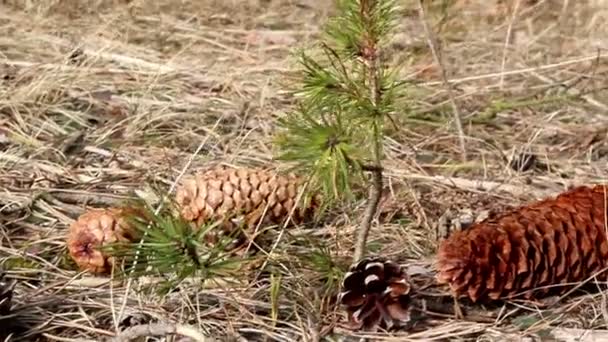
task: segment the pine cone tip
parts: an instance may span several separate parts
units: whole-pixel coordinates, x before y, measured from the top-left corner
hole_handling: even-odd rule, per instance
[[[131,214],[140,215],[144,214],[132,208],[108,208],[106,209],[92,209],[87,211],[78,217],[79,218],[70,225],[69,233],[67,239],[67,246],[70,256],[80,269],[96,274],[105,273],[109,272],[114,261],[112,257],[105,252],[99,249],[108,244],[116,242],[124,242],[133,241],[136,235],[135,230],[126,220],[127,216]]]
[[[351,327],[355,329],[372,329],[378,326],[389,329],[397,326],[401,326],[410,321],[410,308],[411,300],[409,295],[411,288],[407,275],[404,269],[393,261],[375,257],[376,258],[366,258],[351,267],[345,276],[342,284],[343,290],[338,297],[338,302],[345,307]]]

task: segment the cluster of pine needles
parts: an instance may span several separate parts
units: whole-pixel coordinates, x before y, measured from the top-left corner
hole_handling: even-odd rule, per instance
[[[121,262],[121,266],[114,275],[122,279],[156,276],[163,278],[164,282],[157,290],[162,294],[174,290],[183,280],[193,277],[204,280],[237,276],[237,272],[247,262],[247,258],[239,257],[229,252],[229,248],[240,231],[236,229],[230,234],[223,236],[211,247],[205,244],[206,236],[220,225],[220,221],[210,222],[195,228],[192,224],[170,210],[160,208],[155,209],[140,201],[128,204],[138,214],[129,214],[124,218],[134,229],[133,234],[140,238],[130,242],[117,242],[101,247],[102,252],[107,253]]]

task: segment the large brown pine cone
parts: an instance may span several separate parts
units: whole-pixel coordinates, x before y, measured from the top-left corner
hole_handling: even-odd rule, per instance
[[[298,202],[298,195],[303,181],[293,174],[281,175],[271,171],[242,168],[217,167],[212,169],[200,172],[183,180],[176,192],[176,202],[183,218],[194,223],[198,227],[205,223],[220,221],[222,231],[215,230],[206,236],[208,242],[215,243],[218,235],[235,233],[234,237],[242,236],[234,232],[236,228],[254,229],[259,223],[266,224],[283,224],[295,207],[293,214],[290,219],[290,223],[302,223],[311,219],[319,203],[319,196],[315,196],[303,206],[302,201]]]
[[[92,273],[106,273],[110,271],[114,261],[113,258],[100,250],[98,248],[111,243],[120,242],[131,242],[135,240],[137,236],[136,231],[127,221],[127,216],[136,213],[132,208],[109,208],[107,209],[92,209],[87,211],[71,224],[67,240],[67,246],[71,257],[82,270],[86,270]]]
[[[394,262],[375,257],[376,258],[366,258],[351,267],[345,277],[342,284],[343,290],[339,295],[338,300],[346,309],[350,325],[355,329],[371,329],[379,326],[385,328],[399,326],[410,321],[410,284],[405,270]]]
[[[509,211],[499,216],[477,223],[463,231],[457,232],[441,243],[437,256],[438,282],[449,284],[453,292],[458,295],[466,294],[474,302],[488,299],[513,298],[521,294],[526,298],[551,293],[561,293],[571,287],[563,285],[582,281],[597,274],[604,280],[606,273],[598,273],[608,265],[608,244],[605,226],[608,196],[608,188],[601,185],[593,187],[580,186],[557,196]]]

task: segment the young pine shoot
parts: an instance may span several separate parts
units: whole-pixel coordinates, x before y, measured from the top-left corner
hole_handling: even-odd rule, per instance
[[[279,121],[280,131],[276,142],[280,151],[279,159],[293,162],[295,168],[309,176],[309,190],[322,192],[326,205],[353,199],[353,190],[371,175],[366,208],[355,241],[354,263],[364,257],[367,238],[381,198],[383,183],[383,149],[384,127],[395,110],[395,99],[400,96],[401,83],[397,82],[392,71],[387,68],[383,54],[383,48],[397,23],[397,0],[339,0],[338,16],[331,19],[320,42],[312,50],[299,52],[299,62],[301,66],[300,81],[295,95],[298,101],[297,108]]]

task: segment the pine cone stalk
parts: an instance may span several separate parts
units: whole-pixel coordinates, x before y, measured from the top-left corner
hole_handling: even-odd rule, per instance
[[[259,224],[284,224],[289,217],[291,223],[299,224],[311,219],[319,205],[321,197],[315,196],[306,203],[298,200],[299,193],[303,184],[303,180],[292,174],[283,175],[266,170],[243,168],[230,168],[221,166],[200,172],[183,180],[176,191],[176,202],[182,217],[198,227],[208,222],[221,222],[221,229],[205,235],[208,243],[216,243],[221,235],[233,234],[242,240],[243,236],[235,233],[235,229],[242,228],[250,232]]]
[[[342,284],[343,290],[338,297],[338,302],[346,308],[349,322],[353,329],[372,329],[377,327],[390,328],[400,326],[410,321],[410,291],[411,287],[405,270],[397,264],[382,258],[365,258],[351,267],[345,276]]]
[[[455,294],[467,296],[474,302],[522,296],[528,299],[549,294],[561,294],[573,287],[565,284],[578,283],[596,275],[601,279],[607,278],[604,270],[608,264],[608,244],[606,232],[606,219],[608,196],[608,189],[604,184],[591,187],[580,186],[550,198],[517,208],[473,225],[466,230],[457,232],[440,244],[437,257],[438,283],[449,285]]]
[[[125,207],[123,208],[91,209],[82,214],[79,218],[70,225],[69,233],[67,239],[67,245],[70,256],[82,270],[98,274],[107,273],[111,270],[112,266],[115,261],[113,257],[99,249],[109,244],[119,242],[134,242],[138,236],[136,229],[128,221],[128,217],[135,214],[140,215],[142,214],[131,208]]]

